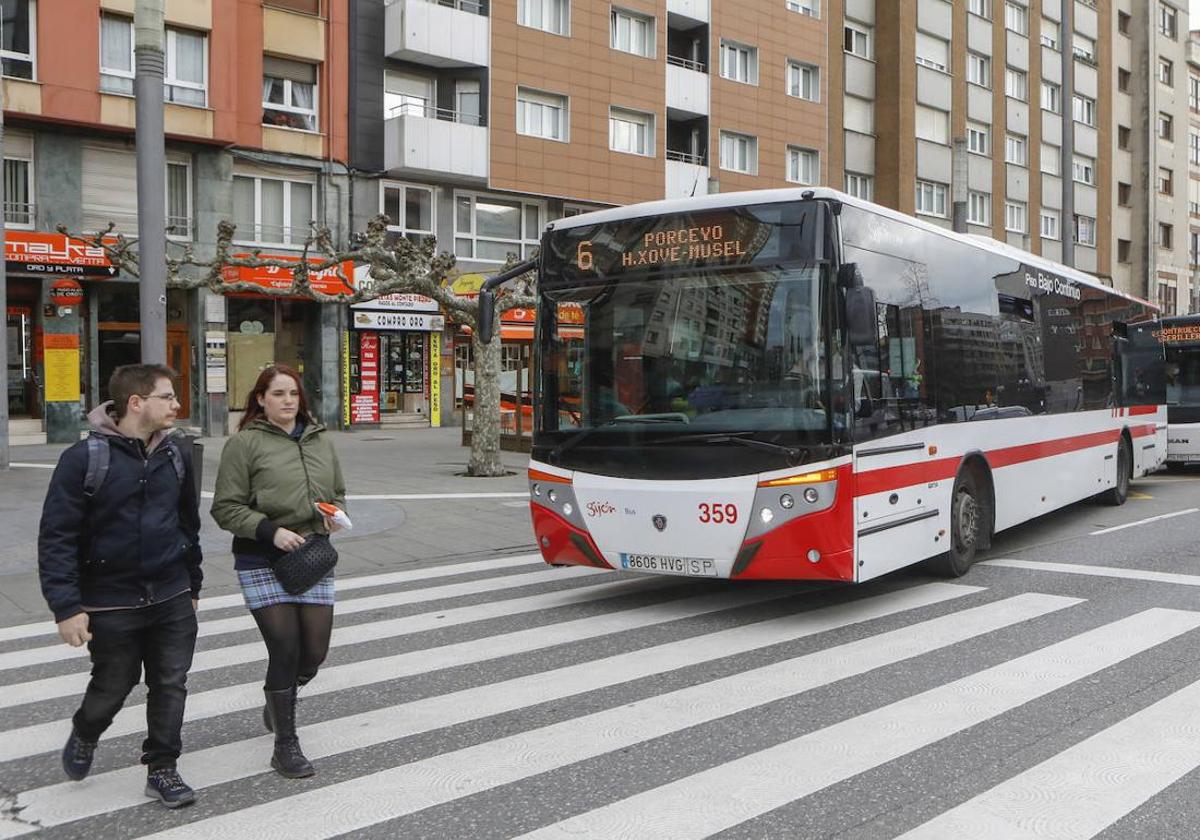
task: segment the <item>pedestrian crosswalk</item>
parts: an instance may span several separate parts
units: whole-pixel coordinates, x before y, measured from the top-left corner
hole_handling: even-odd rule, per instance
[[[86,683],[86,659],[50,658],[58,673],[44,676],[51,639],[28,626],[0,638],[0,756],[0,838],[34,835],[182,838],[478,837],[575,838],[699,838],[738,828],[741,836],[780,836],[773,820],[800,801],[863,806],[854,780],[878,779],[900,764],[928,754],[949,768],[979,764],[946,745],[982,727],[1019,728],[1028,712],[1071,720],[1079,735],[1022,763],[1004,738],[991,739],[987,763],[1014,767],[1000,779],[923,792],[928,805],[900,819],[866,809],[879,837],[944,838],[1095,837],[1200,767],[1200,724],[1192,722],[1200,695],[1200,676],[1140,699],[1105,696],[1103,676],[1139,668],[1172,645],[1200,642],[1200,611],[1161,607],[1101,612],[1083,598],[909,578],[848,589],[801,583],[742,584],[622,575],[581,568],[547,569],[529,555],[341,580],[333,650],[300,707],[300,738],[319,775],[303,782],[282,780],[267,767],[272,741],[258,723],[265,650],[236,600],[209,599],[187,709],[180,771],[199,794],[196,806],[170,813],[143,797],[144,768],[137,764],[146,706],[134,695],[101,741],[94,771],[84,782],[70,783],[54,772],[74,701]],[[1122,702],[1123,714],[1090,724],[1079,692],[1098,708]]]

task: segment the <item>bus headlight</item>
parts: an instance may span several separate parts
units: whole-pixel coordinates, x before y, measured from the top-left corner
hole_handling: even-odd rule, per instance
[[[552,489],[548,493],[548,498],[551,503],[557,503],[557,494],[556,490]]]
[[[820,495],[816,488],[805,488],[804,495],[805,501],[810,504],[814,504],[818,502]]]
[[[573,512],[573,506],[568,502],[563,505],[563,512],[566,516],[570,516]]]
[[[764,524],[768,524],[774,520],[774,512],[769,508],[763,507],[760,512],[760,516],[761,520]]]
[[[540,484],[534,483],[532,489],[534,496],[541,496],[541,489]]]
[[[779,500],[780,505],[785,509],[791,509],[794,505],[794,498],[789,494],[783,494]]]

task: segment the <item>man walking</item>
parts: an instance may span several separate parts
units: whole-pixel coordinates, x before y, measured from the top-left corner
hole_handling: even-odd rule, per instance
[[[149,767],[145,793],[173,809],[194,801],[194,792],[177,774],[186,689],[197,633],[196,607],[202,579],[198,502],[189,450],[168,437],[180,405],[173,388],[174,371],[162,365],[140,364],[118,367],[108,383],[111,400],[88,414],[92,427],[89,438],[70,447],[60,457],[45,500],[39,532],[39,568],[42,590],[65,642],[77,647],[87,642],[92,664],[91,678],[62,755],[63,768],[70,779],[81,780],[89,773],[97,744],[145,670],[147,732],[141,762]]]

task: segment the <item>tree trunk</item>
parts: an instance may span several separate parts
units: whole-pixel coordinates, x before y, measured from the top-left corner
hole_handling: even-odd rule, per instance
[[[506,475],[501,458],[500,441],[500,350],[501,344],[500,331],[497,327],[490,343],[486,346],[480,343],[477,330],[472,332],[471,338],[474,357],[474,400],[470,459],[467,471],[470,476],[492,477]]]

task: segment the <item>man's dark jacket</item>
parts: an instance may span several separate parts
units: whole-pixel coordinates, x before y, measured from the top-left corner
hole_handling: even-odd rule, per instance
[[[76,443],[63,453],[54,472],[44,505],[39,532],[38,561],[42,590],[57,622],[82,612],[83,608],[144,607],[189,591],[194,599],[199,595],[202,579],[198,503],[193,479],[190,447],[177,443],[186,468],[181,482],[169,453],[165,435],[159,432],[149,443],[122,436],[103,405],[91,413],[92,435],[105,435],[110,449],[110,465],[103,483],[89,499],[83,492],[88,461],[87,441]]]

